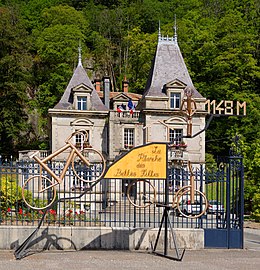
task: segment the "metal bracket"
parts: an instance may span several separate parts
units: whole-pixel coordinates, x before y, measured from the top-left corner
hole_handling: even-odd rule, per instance
[[[179,250],[176,239],[176,234],[173,230],[173,227],[169,217],[169,210],[172,208],[169,206],[163,205],[155,205],[158,207],[164,207],[163,215],[161,221],[159,229],[156,240],[155,245],[153,248],[152,253],[169,259],[178,261],[182,261],[185,251],[185,249],[184,248],[182,252],[180,252],[180,248]],[[169,221],[170,230],[172,237],[176,253],[176,257],[169,256],[168,253],[168,223]],[[156,249],[161,231],[163,224],[165,229],[164,232],[164,252],[163,254],[158,252],[156,252]]]
[[[45,217],[48,210],[47,208],[43,215],[37,227],[21,245],[15,250],[14,254],[16,259],[19,260],[25,257],[26,257],[27,253],[28,253],[28,249],[27,249],[32,240],[39,230]]]

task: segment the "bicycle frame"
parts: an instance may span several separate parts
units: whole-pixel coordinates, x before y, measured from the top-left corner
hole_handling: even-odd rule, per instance
[[[174,194],[172,202],[172,209],[177,208],[182,215],[187,218],[197,218],[203,215],[207,211],[208,205],[207,199],[204,193],[199,190],[195,189],[195,178],[194,174],[192,170],[191,162],[189,160],[188,164],[188,168],[190,173],[190,181],[189,185],[186,185],[182,187]],[[155,204],[158,206],[169,207],[161,203],[158,203],[156,199],[157,195],[156,189],[154,185],[147,179],[136,179],[128,186],[127,193],[127,197],[132,205],[138,208],[144,208],[148,207],[153,204]],[[145,198],[143,199],[149,198],[143,205],[136,203],[136,201],[131,198],[131,188],[139,183],[145,183],[149,185],[148,191],[148,195],[146,196],[145,192],[141,191],[140,194]],[[201,205],[200,208],[200,212],[190,216],[184,212],[181,206],[183,200],[188,200],[190,205],[197,205],[197,197],[200,196],[200,201]]]
[[[43,168],[54,178],[57,182],[43,189],[39,190],[39,192],[42,192],[52,187],[62,183],[63,180],[65,176],[67,170],[75,154],[79,156],[88,166],[90,165],[89,161],[85,158],[75,146],[70,142],[68,137],[68,139],[64,142],[67,143],[62,147],[43,159],[41,159],[36,155],[40,152],[38,151],[34,153],[29,157],[35,159],[40,165],[40,176]],[[64,167],[60,175],[61,176],[57,176],[45,163],[49,161],[61,153],[68,149],[69,148],[71,148],[71,151],[68,157]]]
[[[54,202],[56,198],[56,191],[55,186],[61,184],[63,181],[70,165],[72,166],[72,169],[76,177],[81,181],[88,183],[97,182],[102,176],[104,172],[105,168],[105,162],[104,158],[100,152],[90,147],[84,147],[84,143],[87,142],[87,135],[84,130],[80,130],[72,133],[65,141],[65,145],[64,145],[53,153],[46,157],[42,159],[36,155],[40,152],[38,151],[35,152],[29,157],[34,159],[39,164],[40,168],[38,175],[30,176],[24,183],[22,189],[22,196],[25,203],[31,208],[36,210],[40,210],[45,209],[51,206]],[[93,154],[98,156],[100,165],[102,165],[102,171],[98,175],[99,178],[91,179],[91,180],[82,178],[79,174],[78,170],[82,171],[84,166],[88,171],[92,171],[92,165],[95,166],[95,160]],[[51,160],[68,149],[68,155],[63,168],[60,173],[55,174],[55,172],[48,166],[47,162]],[[76,135],[76,139],[80,144],[80,150],[71,142],[71,138]],[[26,196],[27,194],[26,190],[30,190],[32,194],[36,196],[36,200],[32,200],[30,196]],[[47,176],[43,175],[43,171],[48,174]],[[36,191],[36,186],[38,188]],[[87,155],[85,158],[85,154]]]

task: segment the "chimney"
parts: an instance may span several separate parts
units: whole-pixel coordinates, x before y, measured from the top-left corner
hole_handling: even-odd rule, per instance
[[[101,91],[101,80],[98,76],[94,81],[96,91],[99,91],[97,92]]]
[[[123,92],[127,93],[128,91],[128,87],[129,83],[126,78],[126,76],[124,76],[124,80],[122,82],[122,88]]]
[[[110,103],[110,77],[108,76],[104,76],[103,79],[103,89],[104,105],[109,109],[110,109],[110,105],[109,107]]]

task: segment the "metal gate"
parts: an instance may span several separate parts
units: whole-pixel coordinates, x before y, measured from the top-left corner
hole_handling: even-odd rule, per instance
[[[196,219],[187,218],[179,213],[175,208],[170,210],[171,222],[174,228],[202,228],[205,232],[205,248],[243,248],[243,227],[244,201],[243,196],[244,184],[243,158],[239,154],[233,155],[218,161],[218,168],[205,170],[203,165],[194,165],[194,183],[197,190],[205,193],[210,205],[206,214]],[[163,209],[153,204],[141,211],[134,208],[129,202],[126,196],[125,191],[129,182],[121,179],[103,180],[86,193],[82,193],[83,186],[76,186],[75,178],[71,170],[67,175],[63,185],[60,185],[58,190],[61,201],[55,209],[51,209],[54,214],[48,213],[45,222],[53,222],[58,226],[88,226],[139,227],[159,228]],[[3,165],[0,158],[0,190],[8,190],[8,193],[2,192],[0,199],[0,222],[7,225],[33,225],[37,223],[42,214],[37,211],[32,211],[22,203],[19,196],[22,183],[30,176],[37,174],[39,170],[38,165],[32,162],[7,162]],[[183,162],[172,161],[169,165],[169,181],[154,179],[150,180],[157,190],[157,202],[165,202],[165,191],[168,190],[169,206],[173,200],[174,194],[182,187],[189,184],[190,172]],[[64,167],[64,162],[53,162],[52,167],[58,174]],[[182,206],[188,208],[189,201],[185,201]],[[10,193],[13,202],[8,198]],[[132,196],[138,195],[133,192]]]
[[[244,191],[244,181],[243,160],[241,156],[230,156],[227,158],[222,160],[219,164],[219,169],[214,172],[205,172],[205,190],[209,203],[209,207],[207,215],[207,219],[203,226],[205,233],[205,248],[243,248],[243,231],[244,199],[243,195]]]

